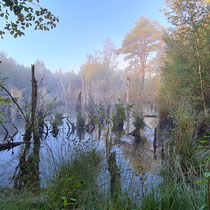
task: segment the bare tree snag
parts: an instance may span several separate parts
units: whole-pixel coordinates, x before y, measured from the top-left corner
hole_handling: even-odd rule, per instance
[[[35,170],[31,173],[33,174],[32,181],[33,181],[39,185],[39,162],[40,156],[39,158],[40,143],[39,132],[37,114],[37,81],[35,77],[35,66],[33,65],[31,66],[32,76],[32,81],[31,79],[32,84],[32,88],[31,103],[31,119],[33,138],[33,144],[34,142],[33,149],[33,170]]]
[[[66,91],[63,83],[62,80],[61,76],[62,74],[61,69],[59,74],[60,78],[60,82],[63,92],[64,96],[64,100],[66,108],[67,108],[67,102]]]
[[[153,143],[154,155],[154,159],[158,158],[157,157],[156,155],[157,143],[157,128],[155,128],[154,131],[154,139]]]
[[[126,118],[127,128],[127,133],[129,133],[130,119],[130,108],[129,110],[130,102],[130,79],[131,78],[127,77],[127,84],[126,99],[126,113],[127,111],[126,116],[127,114]]]
[[[88,83],[87,92],[87,106],[89,106],[90,102],[90,83]]]
[[[36,109],[37,105],[37,82],[35,78],[35,67],[33,64],[31,67],[32,78],[31,83],[32,81],[32,86],[31,101],[31,118],[32,128],[35,120]]]
[[[86,106],[86,102],[87,104],[86,100],[86,96],[85,91],[86,91],[85,88],[85,83],[84,76],[82,76],[82,110],[84,110]]]

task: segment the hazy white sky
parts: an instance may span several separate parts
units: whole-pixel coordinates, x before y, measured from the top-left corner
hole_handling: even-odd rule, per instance
[[[13,57],[15,59],[21,64],[28,66],[35,62],[38,58],[42,60],[51,71],[62,69],[62,71],[67,71],[71,70],[78,71],[82,63],[84,63],[86,54],[93,53],[97,50],[101,50],[103,46],[103,42],[106,38],[110,38],[114,43],[116,47],[120,47],[122,41],[125,35],[134,26],[134,22],[141,16],[144,15],[152,20],[156,20],[160,22],[160,24],[167,26],[167,22],[163,14],[163,13],[159,11],[165,7],[164,0],[44,0],[40,0],[42,6],[46,7],[60,18],[60,23],[58,23],[57,28],[49,32],[39,31],[27,30],[24,37],[14,39],[13,37],[7,34],[4,39],[0,39],[0,51],[4,51],[9,57]]]

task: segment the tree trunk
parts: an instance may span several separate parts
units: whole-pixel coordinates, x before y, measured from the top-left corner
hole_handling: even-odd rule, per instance
[[[203,103],[204,111],[206,118],[208,115],[206,104],[204,92],[203,87],[202,73],[201,69],[201,65],[199,63],[199,71],[200,85],[201,92]]]
[[[154,159],[158,158],[157,157],[156,155],[157,143],[157,128],[155,128],[154,131],[154,139],[153,143],[154,155]]]
[[[89,106],[90,102],[90,83],[88,83],[87,92],[87,106]]]
[[[86,106],[86,96],[85,91],[86,93],[85,86],[84,75],[83,77],[82,75],[82,110],[84,110]]]
[[[127,128],[127,134],[129,134],[130,119],[130,112],[129,108],[130,104],[130,79],[131,78],[127,77],[127,84],[126,99],[126,107],[127,111],[126,109],[127,113],[127,118],[126,116],[127,120],[126,118]]]
[[[66,109],[67,111],[67,102],[66,91],[61,78],[62,73],[60,69],[59,77],[60,75],[60,82],[63,92],[64,97],[64,101]]]
[[[31,83],[32,81],[32,86],[31,101],[31,119],[32,127],[32,131],[35,132],[35,129],[36,125],[35,127],[36,121],[35,123],[36,118],[36,114],[37,102],[37,82],[35,78],[35,67],[33,64],[31,67],[32,78]]]
[[[111,199],[113,199],[113,200],[117,198],[117,194],[118,196],[121,192],[121,187],[120,172],[116,162],[116,152],[112,152],[109,157],[108,160],[108,168],[110,175],[110,189]]]
[[[140,73],[140,77],[141,81],[140,90],[142,91],[142,95],[143,95],[144,87],[145,73],[143,68]]]
[[[31,107],[31,121],[32,125],[33,141],[34,145],[33,146],[33,161],[32,163],[34,167],[32,167],[34,171],[32,172],[33,176],[32,180],[36,183],[38,187],[39,185],[39,159],[40,142],[38,125],[37,114],[37,81],[35,78],[35,67],[33,64],[31,69],[32,71],[32,89],[31,102],[32,100]]]
[[[142,113],[143,111],[143,106],[144,106],[143,102],[144,88],[145,73],[145,67],[142,63],[140,71],[140,94],[141,92],[140,97],[140,109]]]

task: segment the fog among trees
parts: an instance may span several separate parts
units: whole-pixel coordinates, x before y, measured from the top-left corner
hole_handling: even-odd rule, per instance
[[[171,27],[164,26],[160,23],[145,16],[140,16],[129,31],[125,33],[120,46],[116,47],[111,38],[105,39],[100,50],[87,54],[78,71],[65,71],[61,68],[54,71],[46,66],[44,60],[38,59],[29,67],[24,66],[5,52],[0,53],[0,209],[129,209],[190,210],[194,209],[207,210],[210,206],[210,98],[210,54],[209,50],[210,24],[209,12],[210,4],[209,0],[165,0],[164,14]],[[3,28],[0,28],[0,37],[11,36],[15,38],[26,35],[27,28],[46,31],[54,30],[60,19],[46,8],[42,7],[39,0],[0,0],[0,19],[4,20]],[[125,62],[122,66],[122,57]]]

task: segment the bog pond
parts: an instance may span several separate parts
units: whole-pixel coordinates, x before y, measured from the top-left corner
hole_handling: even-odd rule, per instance
[[[120,137],[110,133],[109,139],[107,140],[107,129],[100,129],[96,128],[91,134],[86,132],[85,130],[77,130],[69,136],[67,136],[68,127],[64,120],[63,124],[59,126],[59,133],[55,139],[50,133],[47,138],[41,140],[39,155],[39,171],[40,187],[45,188],[47,180],[53,175],[53,170],[63,161],[67,160],[72,161],[83,152],[90,150],[94,147],[94,148],[102,153],[104,158],[101,164],[101,171],[98,177],[98,181],[103,191],[109,189],[110,183],[109,161],[107,161],[107,148],[106,141],[112,141],[109,147],[109,152],[114,153],[114,164],[119,174],[122,190],[129,190],[129,193],[134,194],[136,196],[140,196],[144,193],[156,187],[161,183],[162,179],[160,174],[161,168],[160,148],[155,149],[155,154],[154,151],[154,130],[158,125],[158,118],[145,118],[146,126],[143,132],[143,141],[136,143],[131,135],[121,135]],[[17,175],[20,166],[21,156],[24,151],[24,145],[21,145],[9,150],[0,151],[0,186],[3,188],[9,189],[13,188],[15,184],[14,179],[16,173]],[[23,132],[24,130],[19,129],[19,133],[15,137],[14,142],[18,142],[22,140]]]

